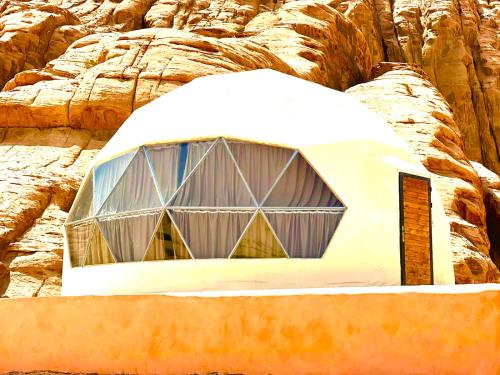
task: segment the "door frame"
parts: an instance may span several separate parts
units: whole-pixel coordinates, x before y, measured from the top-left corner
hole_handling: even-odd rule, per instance
[[[431,180],[430,178],[405,172],[399,172],[399,222],[400,244],[400,255],[401,277],[401,285],[406,285],[405,266],[405,254],[404,231],[404,199],[403,182],[406,177],[427,181],[429,200],[428,198],[429,220],[429,234],[430,256],[430,267],[431,285],[434,285],[433,248],[432,223],[432,191]]]

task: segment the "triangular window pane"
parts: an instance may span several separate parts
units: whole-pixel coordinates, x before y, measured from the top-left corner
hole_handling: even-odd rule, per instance
[[[287,258],[287,254],[284,250],[260,212],[259,212],[243,235],[236,249],[230,258]]]
[[[236,210],[213,210],[175,209],[171,211],[171,215],[185,240],[194,258],[227,258],[233,249],[252,216],[253,212]]]
[[[115,263],[115,261],[107,243],[106,242],[97,224],[93,223],[93,233],[88,250],[85,261],[84,265],[91,265],[102,264]]]
[[[125,171],[99,211],[99,215],[105,215],[123,212],[152,208],[158,208],[162,206],[147,160],[142,150],[138,151],[133,159],[127,167]]]
[[[88,222],[75,225],[66,226],[66,230],[68,245],[70,255],[71,263],[73,267],[77,267],[82,266],[84,261],[89,242],[91,238],[93,226],[93,221]]]
[[[165,213],[162,218],[160,225],[159,225],[147,252],[144,258],[145,261],[160,260],[187,259],[192,259],[182,239],[167,213]]]
[[[239,142],[229,141],[228,145],[241,171],[257,201],[260,204],[292,156],[294,152],[293,150],[256,144],[251,144]]]
[[[265,201],[264,206],[269,207],[342,207],[341,203],[335,196],[321,178],[300,154],[297,154],[268,196]]]
[[[101,164],[94,168],[94,180],[93,193],[94,191],[93,212],[97,213],[108,196],[113,189],[137,151],[134,151],[120,156]]]
[[[151,162],[158,185],[163,198],[164,202],[168,202],[177,189],[178,189],[186,177],[194,168],[206,153],[213,142],[194,142],[192,143],[186,143],[167,145],[158,145],[147,147],[146,151]]]
[[[92,206],[93,194],[93,177],[91,172],[87,177],[79,191],[78,195],[73,204],[68,217],[67,222],[69,223],[85,219],[91,217],[93,214]]]
[[[110,217],[98,219],[99,226],[104,235],[117,262],[141,261],[143,258],[150,242],[152,238],[161,215],[161,210],[160,212],[135,214],[130,216]]]
[[[253,201],[252,197],[227,148],[223,141],[218,141],[216,145],[212,148],[180,189],[169,206],[228,207],[247,207],[255,205]]]
[[[272,227],[291,258],[320,258],[325,251],[342,217],[343,212],[321,211],[264,211]]]

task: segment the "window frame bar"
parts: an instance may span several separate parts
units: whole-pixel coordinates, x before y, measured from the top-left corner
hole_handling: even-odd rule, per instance
[[[94,210],[94,215],[95,217],[99,216],[99,214],[102,208],[114,191],[122,179],[125,174],[125,173],[132,162],[136,157],[138,152],[140,151],[140,147],[136,148],[138,149],[135,149],[134,153],[125,167],[122,173],[115,183],[115,184],[108,194],[106,198],[105,198],[100,206],[97,210]],[[96,191],[95,186],[96,179],[95,178],[95,168],[97,167],[93,167],[93,204],[94,202],[94,192]],[[98,167],[117,159],[117,158],[128,154],[129,153],[125,153],[115,158],[111,159],[97,166]]]
[[[167,209],[174,206],[171,206],[171,204],[174,199],[178,194],[179,192],[185,185],[190,179],[195,171],[199,168],[200,165],[210,153],[216,145],[220,140],[222,138],[218,137],[220,138],[216,138],[212,141],[205,141],[208,142],[213,142],[203,156],[198,162],[195,166],[185,178],[181,185],[180,185],[170,198],[166,203],[163,207]]]

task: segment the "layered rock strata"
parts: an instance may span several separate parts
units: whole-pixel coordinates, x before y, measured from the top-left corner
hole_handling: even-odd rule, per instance
[[[110,137],[109,133],[59,128],[57,129],[0,129],[0,222],[0,258],[10,269],[10,283],[5,293],[8,297],[54,295],[60,292],[63,249],[63,224],[89,162]]]
[[[490,255],[494,263],[500,268],[500,177],[480,164],[472,161],[472,164],[479,176],[481,181],[486,211],[487,229],[491,244]]]

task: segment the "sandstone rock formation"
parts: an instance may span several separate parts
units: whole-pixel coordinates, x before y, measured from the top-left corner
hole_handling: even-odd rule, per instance
[[[491,243],[490,255],[495,264],[500,268],[500,177],[480,164],[472,161],[472,164],[480,178],[483,192],[486,211],[486,217],[489,236]]]
[[[387,56],[387,60],[414,63],[423,67],[431,83],[438,88],[452,108],[455,121],[463,134],[466,153],[470,159],[483,163],[494,171],[500,172],[500,56],[498,31],[500,24],[500,4],[496,2],[461,0],[442,0],[417,2],[405,0],[397,0],[393,2],[386,0],[375,0]]]
[[[428,81],[424,72],[417,68],[401,64],[384,64],[377,66],[374,70],[374,80],[352,87],[346,92],[353,95],[375,112],[379,113],[409,145],[416,154],[420,156],[422,164],[434,175],[434,183],[440,194],[450,222],[456,281],[461,283],[488,282],[500,281],[500,273],[489,257],[490,245],[487,233],[486,217],[480,179],[464,152],[464,144],[450,108],[441,94]]]
[[[10,281],[10,271],[8,267],[4,263],[0,262],[0,297],[2,297],[8,288]]]
[[[10,268],[10,284],[6,292],[8,297],[21,296],[53,295],[60,292],[63,247],[62,226],[89,161],[111,136],[107,133],[60,128],[43,130],[37,129],[0,129],[0,206],[2,214],[0,216],[0,255]]]
[[[103,130],[115,131],[135,109],[199,76],[262,68],[271,68],[337,89],[347,90],[383,116],[420,156],[423,163],[434,174],[450,220],[457,282],[484,282],[498,279],[498,271],[488,254],[498,262],[498,178],[470,160],[484,163],[490,170],[500,173],[500,57],[498,37],[500,7],[498,2],[462,0],[440,0],[417,2],[409,0],[303,0],[299,1],[243,0],[6,0],[0,3],[0,185],[0,257],[10,267],[11,279],[7,296],[57,295],[60,284],[62,237],[61,227],[88,162],[111,134]],[[399,64],[381,64],[372,71],[372,67],[385,61],[415,64],[422,69]]]

